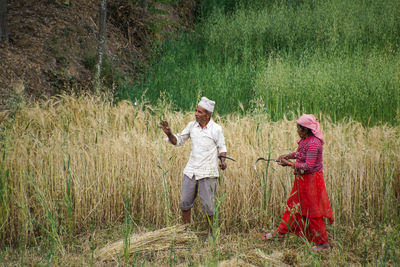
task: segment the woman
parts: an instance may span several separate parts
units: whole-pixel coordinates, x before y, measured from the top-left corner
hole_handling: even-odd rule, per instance
[[[324,217],[329,219],[331,225],[333,222],[333,215],[326,191],[323,175],[323,168],[322,159],[324,139],[317,119],[311,114],[303,114],[297,121],[297,131],[300,137],[298,145],[297,151],[286,155],[281,155],[278,159],[278,163],[283,166],[288,166],[294,169],[295,179],[294,184],[289,198],[287,201],[287,206],[277,231],[261,236],[265,240],[282,239],[287,232],[294,232],[296,235],[305,237],[309,242],[313,242],[317,245],[312,247],[313,250],[324,250],[330,248],[325,226]],[[288,160],[290,159],[296,159],[295,163]]]

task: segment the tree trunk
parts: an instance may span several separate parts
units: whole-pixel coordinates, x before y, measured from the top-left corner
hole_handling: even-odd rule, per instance
[[[142,8],[146,11],[147,11],[148,5],[148,0],[142,0],[142,4],[141,2],[142,6]]]
[[[2,41],[8,42],[8,36],[7,17],[7,0],[0,0],[0,42],[4,42]]]
[[[94,79],[96,91],[98,95],[100,93],[101,81],[100,77],[102,66],[104,53],[106,38],[106,17],[107,1],[105,0],[100,0],[100,6],[99,15],[100,13],[99,27],[98,40],[97,57],[98,59],[95,71]]]

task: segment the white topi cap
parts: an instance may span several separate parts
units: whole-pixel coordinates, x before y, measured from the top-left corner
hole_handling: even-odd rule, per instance
[[[198,105],[202,107],[208,111],[212,113],[214,111],[215,101],[213,101],[209,99],[206,97],[202,97]]]

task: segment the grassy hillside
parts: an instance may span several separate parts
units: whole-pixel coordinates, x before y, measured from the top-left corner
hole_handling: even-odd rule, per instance
[[[12,109],[17,99],[36,100],[65,92],[72,93],[94,93],[92,79],[97,59],[99,0],[44,0],[30,1],[8,0],[8,18],[9,42],[0,42],[0,111]],[[146,1],[116,0],[107,2],[106,47],[101,77],[104,91],[111,94],[121,81],[127,82],[133,80],[142,73],[144,67],[152,56],[151,49],[168,36],[177,30],[189,29],[193,23],[195,4],[194,0],[177,1],[173,0],[152,0]]]
[[[321,113],[335,120],[339,120],[346,117],[356,119],[366,125],[385,123],[398,124],[400,117],[400,57],[398,52],[400,47],[400,2],[395,0],[381,1],[348,0],[312,1],[272,1],[265,4],[260,1],[238,1],[235,5],[230,1],[221,1],[214,6],[212,1],[203,1],[203,10],[208,16],[198,24],[195,32],[167,41],[160,52],[159,58],[136,85],[121,87],[117,95],[117,99],[131,99],[135,101],[145,98],[155,104],[161,93],[173,102],[176,109],[187,110],[193,109],[192,103],[202,94],[218,101],[217,112],[224,115],[232,112],[247,113],[256,110],[264,113],[275,121],[294,112]]]

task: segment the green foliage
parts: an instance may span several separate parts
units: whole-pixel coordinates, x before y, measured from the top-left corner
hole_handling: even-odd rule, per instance
[[[73,194],[72,186],[73,188],[70,170],[70,155],[68,155],[68,158],[66,164],[64,164],[64,168],[66,183],[66,190],[64,198],[65,204],[66,214],[65,216],[67,220],[67,226],[69,237],[72,238],[73,232],[74,223],[73,220],[74,206],[72,192]]]
[[[205,18],[209,16],[215,12],[231,13],[238,9],[259,9],[264,7],[274,2],[271,0],[267,1],[263,0],[230,0],[198,0],[197,3],[198,8],[198,12],[201,18]]]
[[[294,113],[303,112],[328,114],[334,119],[351,117],[367,124],[383,123],[388,122],[394,124],[398,122],[400,103],[399,57],[397,52],[400,47],[400,2],[394,0],[382,1],[348,0],[260,1],[254,0],[232,1],[210,1],[199,1],[200,14],[207,15],[197,26],[194,32],[164,42],[158,58],[154,61],[152,66],[134,86],[127,86],[121,89],[118,95],[136,101],[144,96],[154,104],[164,91],[177,109],[193,109],[199,96],[205,95],[217,102],[216,111],[221,114],[251,112],[255,109],[254,103],[261,104],[269,117],[276,120]]]
[[[64,91],[66,90],[73,91],[77,90],[78,86],[78,83],[76,77],[62,70],[60,71],[54,70],[49,73],[49,79],[48,77],[49,82],[53,87],[55,91],[56,94],[60,94]]]
[[[261,97],[266,105],[266,111],[273,120],[281,119],[287,110],[311,113],[323,113],[330,114],[333,119],[342,119],[349,116],[366,124],[375,124],[381,121],[386,122],[395,122],[396,112],[399,107],[400,91],[400,84],[398,79],[400,63],[399,56],[388,57],[384,58],[378,53],[371,53],[340,57],[329,57],[318,54],[314,54],[299,60],[287,57],[285,61],[280,57],[271,58],[259,72],[254,84],[254,92],[256,97]]]
[[[101,79],[104,86],[108,88],[112,88],[123,81],[123,77],[122,73],[115,68],[113,64],[109,61],[107,57],[104,57],[101,69],[100,79]],[[94,72],[97,62],[97,55],[93,54],[95,55],[86,55],[83,60],[83,62],[84,66]]]
[[[4,149],[2,157],[3,157],[2,162],[0,166],[0,230],[4,228],[6,226],[8,219],[10,211],[10,199],[9,178],[9,169],[6,169],[4,165],[4,160],[6,156],[6,149]]]
[[[233,14],[214,13],[204,26],[204,35],[219,53],[225,51],[230,56],[238,56],[246,58],[246,55],[251,55],[256,59],[274,52],[295,54],[299,57],[306,52],[322,51],[330,55],[351,54],[361,49],[366,50],[377,49],[394,52],[399,47],[400,21],[400,10],[398,1],[391,0],[383,2],[379,1],[364,1],[333,0],[329,1],[307,1],[294,7],[283,2],[258,10],[239,9]]]

